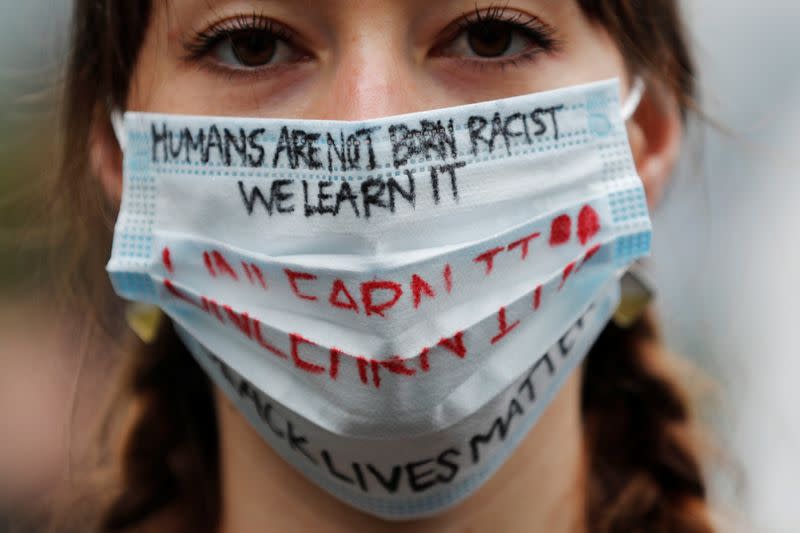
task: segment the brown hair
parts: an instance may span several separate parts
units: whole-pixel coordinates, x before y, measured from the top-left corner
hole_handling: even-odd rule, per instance
[[[582,408],[590,470],[586,513],[591,532],[674,531],[697,533],[712,532],[706,505],[705,487],[696,452],[691,445],[688,402],[667,365],[652,318],[646,315],[628,330],[609,325],[587,357],[582,393]],[[117,488],[102,508],[99,531],[122,531],[141,527],[167,507],[192,510],[181,517],[181,529],[194,532],[215,531],[219,514],[217,428],[210,382],[177,338],[167,321],[153,344],[130,347],[110,414],[123,414],[124,429],[111,432],[122,442],[116,460],[120,470]],[[87,146],[94,119],[106,121],[109,105],[123,109],[131,76],[151,13],[151,0],[77,0],[75,4],[72,54],[66,79],[63,113],[63,161],[58,179],[61,201],[75,227],[69,233],[77,261],[72,269],[74,293],[89,299],[94,323],[122,314],[102,271],[109,250],[113,210],[103,198],[89,173]],[[579,0],[580,6],[593,22],[604,27],[618,44],[630,71],[641,75],[651,87],[674,98],[684,112],[690,108],[694,91],[694,68],[676,0]],[[117,331],[118,324],[106,323],[106,331]]]

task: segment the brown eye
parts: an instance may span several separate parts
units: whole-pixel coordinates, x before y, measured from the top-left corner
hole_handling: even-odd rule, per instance
[[[226,22],[224,26],[214,27],[198,35],[196,42],[186,45],[190,57],[201,59],[207,55],[217,63],[231,69],[256,70],[303,61],[311,56],[302,47],[296,44],[294,34],[289,30],[270,21],[253,16],[235,19],[231,22]]]
[[[271,62],[276,53],[277,44],[275,36],[263,31],[255,30],[244,30],[235,32],[229,36],[231,52],[242,66],[249,67],[256,67],[265,65]]]
[[[509,24],[499,21],[485,21],[473,24],[466,30],[466,38],[470,49],[477,57],[494,58],[504,55],[509,49],[514,39],[514,28]]]
[[[445,29],[442,44],[434,47],[432,53],[437,56],[462,58],[483,62],[483,64],[507,64],[524,58],[529,60],[534,54],[551,52],[558,48],[559,42],[554,37],[554,29],[537,18],[517,13],[506,13],[502,11],[493,11],[486,13],[481,12],[456,21]]]

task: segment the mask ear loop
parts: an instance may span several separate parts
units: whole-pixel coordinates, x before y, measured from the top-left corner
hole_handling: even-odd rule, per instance
[[[622,104],[621,111],[622,117],[624,121],[630,120],[638,108],[644,95],[646,88],[644,81],[641,77],[637,76],[634,80],[633,84],[627,96],[626,101]]]
[[[125,147],[124,124],[122,113],[116,109],[110,111],[109,116],[112,128],[120,148],[124,153]]]

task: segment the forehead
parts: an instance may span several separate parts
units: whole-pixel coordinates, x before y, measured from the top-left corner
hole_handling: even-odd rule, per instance
[[[420,14],[430,15],[439,12],[459,11],[464,13],[477,10],[506,9],[521,10],[537,16],[571,14],[575,15],[580,13],[576,0],[506,0],[502,2],[495,0],[436,0],[436,10],[431,9],[431,0],[247,0],[170,0],[166,2],[156,2],[153,7],[158,11],[178,15],[203,14],[218,16],[229,10],[240,11],[244,10],[253,13],[302,13],[308,20],[336,20],[343,23],[356,19],[361,21],[377,16],[372,23],[377,23],[384,18],[414,17]]]

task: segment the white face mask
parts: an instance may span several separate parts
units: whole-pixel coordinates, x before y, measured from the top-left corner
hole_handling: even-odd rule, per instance
[[[408,519],[434,514],[468,497],[507,459],[602,330],[619,300],[618,275],[649,250],[651,228],[642,184],[636,174],[624,124],[641,97],[640,83],[623,110],[616,80],[490,102],[360,122],[281,120],[126,113],[122,139],[125,143],[124,192],[108,269],[117,292],[128,299],[156,304],[172,318],[192,354],[277,452],[320,486],[356,508],[385,518]]]

